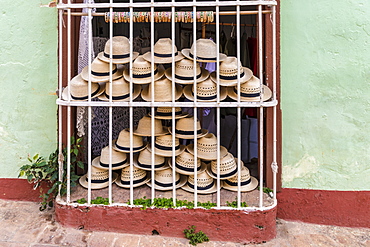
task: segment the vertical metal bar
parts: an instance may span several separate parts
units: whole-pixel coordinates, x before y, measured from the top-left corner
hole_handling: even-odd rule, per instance
[[[67,203],[70,203],[70,165],[71,159],[70,152],[71,148],[70,144],[71,140],[71,107],[72,106],[68,105],[67,110],[67,127],[68,125],[67,132]],[[67,64],[67,79],[68,83],[70,82],[71,78],[71,9],[68,9],[67,12]],[[68,3],[70,3],[70,0],[68,0]],[[70,96],[70,91],[69,93]],[[70,90],[70,86],[69,89]]]
[[[63,61],[62,56],[63,58],[63,29],[62,31],[63,23],[63,11],[61,8],[59,11],[59,22],[58,26],[59,32],[59,64],[58,69],[59,67],[58,82],[59,93],[58,96],[60,100],[62,98],[63,82],[63,69],[62,71],[63,66],[62,65]],[[64,170],[63,165],[64,161],[62,141],[63,126],[62,122],[63,116],[63,106],[59,105],[58,108],[58,151],[59,149],[58,155],[59,173],[59,177],[58,181],[62,183],[64,174]],[[61,185],[60,183],[58,191],[58,192],[60,196]]]
[[[277,135],[276,131],[277,117],[277,106],[274,106],[273,109],[273,158],[272,162],[273,162],[272,166],[273,170],[273,198],[276,203],[276,183],[278,167],[277,164]],[[273,71],[272,69],[273,77],[273,100],[276,100],[276,90],[277,92],[276,83],[276,51],[276,5],[272,6],[272,25],[273,31],[272,29],[273,47],[273,63],[272,61],[273,67]]]
[[[242,123],[241,114],[241,109],[239,105],[237,108],[237,161],[238,159],[237,166],[237,177],[238,175],[237,182],[237,208],[240,208],[241,200],[241,193],[240,189],[241,183],[240,184],[241,172],[241,168],[239,160],[241,161],[242,160],[241,153],[241,127]],[[237,79],[239,87],[240,87],[240,75],[239,71],[242,66],[240,60],[240,36],[241,38],[240,31],[240,5],[236,5],[236,28],[237,36],[236,34],[237,40]]]
[[[91,165],[92,151],[91,146],[92,134],[91,126],[92,128],[91,120],[92,122],[92,109],[90,105],[88,107],[88,160],[88,204],[92,203],[91,202],[91,178],[92,170]],[[91,52],[93,48],[92,47],[92,21],[91,8],[89,8],[88,11],[88,68],[89,74],[88,78],[89,92],[88,100],[91,101],[91,65],[92,55],[91,57],[92,52]]]
[[[193,0],[193,15],[194,19],[193,24],[193,48],[194,55],[193,64],[193,75],[194,85],[193,83],[194,102],[195,104],[193,109],[194,121],[193,126],[195,131],[197,127],[196,126],[196,120],[198,117],[197,96],[196,70],[197,60],[196,62],[197,52],[197,48],[196,44],[197,36],[197,18],[196,20],[197,13],[196,0]],[[196,165],[195,165],[194,172],[194,204],[195,208],[198,207],[198,200],[197,179],[197,172]],[[197,147],[197,139],[195,134],[194,136],[194,158],[195,164],[197,160],[198,156]]]
[[[259,121],[259,162],[260,174],[259,182],[260,186],[259,197],[259,207],[262,208],[263,206],[263,183],[264,179],[263,174],[264,174],[263,163],[263,143],[264,145],[263,138],[263,115],[264,111],[262,106],[262,90],[261,92],[260,98]],[[259,61],[259,70],[260,86],[261,91],[264,77],[263,79],[263,64],[262,35],[262,5],[258,5],[258,39]]]
[[[176,168],[175,163],[176,165],[175,158],[175,142],[176,138],[175,131],[175,107],[172,107],[172,123],[171,121],[172,127],[172,167],[173,187],[173,204],[175,208],[176,206]],[[171,30],[172,50],[171,48],[172,56],[172,64],[171,62],[172,70],[172,77],[170,78],[173,78],[172,83],[172,102],[175,102],[175,82],[174,78],[175,70],[175,57],[174,55],[176,51],[174,49],[176,43],[175,34],[175,26],[174,17],[175,7],[171,7]],[[172,3],[175,3],[175,0],[172,0]]]
[[[217,196],[216,200],[217,208],[221,208],[221,196],[220,192],[221,188],[220,173],[220,151],[219,153],[220,145],[220,140],[219,142],[220,136],[220,109],[221,108],[217,107],[216,112],[217,117],[216,121],[217,129],[217,177],[216,181],[217,187]],[[219,84],[219,57],[220,49],[219,45],[218,45],[220,41],[219,32],[219,22],[220,24],[219,15],[219,0],[216,0],[216,14],[215,12],[216,18],[216,38],[217,50],[216,67],[217,89],[219,93],[220,82]],[[219,96],[218,99],[219,101]]]
[[[133,106],[130,104],[130,108],[129,106],[130,112],[130,171],[129,169],[130,177],[130,204],[133,205],[134,196],[133,185],[133,162],[134,158],[133,151],[133,117],[134,119],[133,112]],[[133,19],[133,7],[129,8],[130,17],[130,21],[129,26],[130,26],[129,30],[130,34],[129,36],[130,44],[130,57],[134,56],[133,55],[133,30],[134,26]],[[132,79],[130,81],[130,92],[133,92],[133,84]],[[131,79],[132,77],[132,60],[130,63],[130,77]],[[131,104],[132,102],[132,97],[130,97],[130,102]],[[133,0],[130,0],[131,5],[133,2]]]
[[[109,63],[109,92],[111,92],[109,95],[109,131],[108,135],[109,157],[109,169],[108,173],[109,175],[109,179],[108,196],[109,204],[112,204],[112,172],[112,153],[113,155],[112,148],[112,135],[113,129],[112,131],[113,125],[112,109],[113,87],[113,82],[112,84],[113,77],[112,73],[113,69],[113,59],[112,61],[113,55],[113,23],[112,19],[111,19],[109,23],[109,40],[110,44],[109,57],[110,58]],[[110,8],[110,18],[114,18],[113,17],[113,10],[114,9]],[[113,3],[113,0],[110,0],[110,3]]]
[[[151,48],[151,84],[149,85],[151,88],[151,96],[152,96],[151,100],[152,104],[153,104],[155,95],[154,94],[154,37],[155,39],[154,32],[154,8],[152,5],[151,10],[151,30],[150,28],[151,34],[151,40],[150,44]],[[155,183],[154,185],[155,179],[155,173],[154,169],[155,157],[154,153],[155,133],[154,129],[155,119],[154,120],[155,110],[153,106],[153,105],[151,107],[152,116],[151,121],[151,146],[152,154],[151,152],[152,158],[152,187],[151,185],[152,191],[151,189],[152,198],[151,196],[152,203],[154,202],[155,194]],[[154,0],[151,0],[151,3],[154,4]]]

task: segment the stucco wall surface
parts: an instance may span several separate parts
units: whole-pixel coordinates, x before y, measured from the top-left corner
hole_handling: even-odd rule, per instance
[[[283,187],[334,190],[370,190],[370,153],[369,149],[370,129],[370,22],[370,0],[327,0],[323,1],[315,0],[281,0],[281,78],[283,122]]]
[[[57,87],[57,9],[40,7],[48,1],[31,0],[23,1],[1,0],[0,29],[1,36],[0,49],[0,75],[1,85],[0,96],[1,100],[0,115],[0,177],[17,178],[19,167],[27,162],[28,152],[32,155],[39,153],[47,157],[56,147],[57,110],[55,103],[56,98],[55,91]]]

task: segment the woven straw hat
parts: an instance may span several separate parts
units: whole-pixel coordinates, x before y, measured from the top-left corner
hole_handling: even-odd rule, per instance
[[[147,148],[146,148],[140,152],[136,163],[134,163],[135,166],[144,170],[152,170],[152,152]],[[168,168],[167,161],[167,160],[165,157],[154,154],[154,170],[162,170]]]
[[[112,63],[115,64],[124,64],[130,62],[130,61],[135,59],[139,54],[138,52],[133,52],[131,57],[130,54],[130,43],[128,38],[124,36],[114,36],[116,37],[112,37]],[[97,57],[101,60],[108,63],[110,62],[110,39],[106,42],[105,46],[104,51],[99,53]]]
[[[110,72],[112,73],[112,80],[118,79],[118,78],[122,77],[123,69],[123,67],[118,69],[116,65],[114,63],[112,66],[112,71],[110,71],[110,65],[110,64],[103,61],[97,58],[95,58],[91,64],[91,82],[97,83],[100,82],[106,82],[110,80]],[[82,78],[88,82],[89,76],[88,66],[85,66],[87,67],[84,67],[81,73]]]
[[[161,38],[155,43],[154,48],[154,63],[162,64],[171,63],[172,63],[172,58],[174,55],[174,61],[176,62],[184,58],[180,51],[179,53],[177,49],[177,48],[174,44],[173,46],[175,54],[172,54],[172,40],[169,38]],[[143,55],[143,58],[149,62],[151,62],[151,52],[148,52]]]
[[[201,82],[197,84],[196,83],[197,91],[197,101],[216,101],[217,99],[217,84],[210,79]],[[193,94],[194,89],[194,85],[186,85],[183,90],[185,97],[192,101],[194,100],[194,92]],[[224,100],[226,98],[227,94],[226,88],[225,88],[221,86],[220,89],[220,101]]]
[[[168,102],[172,101],[172,82],[165,77],[154,82],[154,101],[159,102]],[[144,89],[143,89],[141,94],[142,98],[146,101],[151,101],[152,99],[152,87],[150,82]],[[175,84],[175,100],[177,100],[181,97],[182,93],[182,88],[179,84]]]
[[[167,69],[166,68],[165,75],[168,79],[177,83],[184,84],[193,84],[194,82],[194,62],[193,60],[185,59],[179,60],[181,61],[175,63],[175,79],[173,81],[172,77],[172,67],[171,67]],[[201,68],[198,62],[196,62],[196,80],[195,80],[197,83],[205,80],[209,77],[209,73],[207,69]]]
[[[130,152],[130,132],[128,128],[126,128],[120,132],[118,137],[116,141],[113,142],[113,149],[114,149],[121,152],[128,153]],[[146,145],[146,144],[141,136],[133,135],[133,152],[138,152],[144,149]]]
[[[155,111],[155,116],[153,116],[157,119],[172,119],[172,107],[157,107]],[[179,119],[188,116],[188,113],[186,112],[182,112],[182,111],[181,107],[175,107],[175,119]],[[151,116],[150,112],[149,115],[150,116]]]
[[[204,160],[216,160],[217,158],[217,140],[216,136],[212,133],[209,133],[203,137],[198,139],[197,142],[197,153],[198,157]],[[227,150],[224,146],[220,146],[219,148],[220,152],[220,157],[223,158],[228,152]],[[190,153],[194,154],[194,144],[188,144],[187,149]]]
[[[188,117],[180,119],[176,122],[175,132],[175,136],[182,139],[194,139],[194,116],[190,116],[192,117]],[[202,129],[200,123],[200,122],[197,118],[197,137],[195,138],[200,138],[208,134],[208,130],[206,129]],[[172,134],[172,129],[170,126],[169,130]]]
[[[172,135],[164,135],[156,137],[155,144],[154,153],[161,156],[168,157],[172,157],[172,146],[173,148],[172,139]],[[185,147],[184,145],[180,145],[179,139],[176,137],[175,138],[175,156],[179,155],[180,154],[185,151]]]
[[[144,59],[142,55],[140,55],[133,61],[132,66],[132,82],[136,84],[147,84],[151,82],[152,80],[151,67],[151,63]],[[164,69],[162,66],[158,66],[154,63],[154,81],[155,81],[161,78],[164,74]],[[124,78],[128,81],[130,81],[130,74],[129,69],[125,69],[123,73]]]
[[[176,172],[177,172],[184,175],[190,175],[194,174],[194,166],[195,164],[194,155],[186,151],[184,151],[184,152],[178,155],[175,159],[175,166]],[[198,157],[196,164],[197,162],[197,171],[198,173],[204,171],[206,168],[206,166],[202,165],[201,161]],[[171,168],[172,166],[172,158],[168,160],[168,163]]]
[[[169,168],[158,171],[155,171],[154,182],[154,188],[157,190],[165,191],[166,190],[172,190],[173,188],[173,177],[172,168],[168,167]],[[178,173],[175,173],[175,188],[177,188],[181,187],[186,183],[187,179],[187,177]],[[151,187],[152,185],[150,181],[146,184]]]
[[[91,166],[91,189],[100,189],[105,188],[109,186],[109,174],[108,170],[105,170]],[[87,188],[88,188],[88,173],[79,178],[79,182],[82,187]],[[112,173],[112,180],[110,181],[114,182],[117,179],[118,175],[117,173],[113,172]]]
[[[129,101],[131,95],[132,99],[132,100],[136,99],[139,95],[141,91],[141,86],[136,84],[133,85],[133,93],[130,93],[130,84],[122,77],[120,78],[112,81],[112,101]],[[105,86],[105,90],[104,94],[100,95],[98,99],[105,101],[109,101],[109,98],[111,94],[110,91],[110,84],[108,81]]]
[[[210,39],[197,39],[195,45],[196,43],[196,56],[195,60],[199,62],[217,62],[217,54],[218,48],[216,44]],[[189,59],[193,60],[195,55],[194,52],[194,43],[190,49],[184,49],[181,51],[184,56]],[[227,56],[223,53],[219,53],[219,61],[221,61],[225,60]]]
[[[80,101],[84,100],[88,100],[89,90],[88,85],[89,83],[82,78],[80,74],[79,74],[70,80],[69,85],[63,90],[62,95],[62,99],[65,100],[70,100],[74,101],[80,100]],[[93,98],[97,97],[103,93],[105,87],[105,83],[91,83],[91,98]],[[68,93],[69,87],[70,89],[70,96]]]
[[[133,187],[138,187],[150,181],[151,179],[150,173],[144,170],[134,166],[132,167],[133,171],[132,175],[133,174],[132,178],[133,182]],[[127,168],[122,169],[120,179],[118,179],[114,182],[119,186],[125,188],[130,188],[130,178],[131,180],[130,171],[130,166],[126,167]],[[137,159],[136,155],[133,160]]]
[[[107,170],[109,170],[109,163],[110,159],[109,155],[110,151],[109,150],[109,146],[105,146],[101,151],[101,155],[92,160],[92,166],[102,169]],[[128,160],[127,154],[122,152],[117,151],[113,149],[112,150],[112,170],[116,170],[121,169],[129,165]]]
[[[272,95],[272,93],[270,89],[265,85],[263,85],[262,89],[262,93],[261,90],[260,85],[260,81],[257,77],[253,76],[252,77],[252,78],[246,82],[240,85],[240,100],[243,101],[249,101],[253,102],[260,101],[260,96],[262,96],[262,101],[265,101],[270,99]],[[237,101],[237,90],[238,90],[237,86],[233,87],[228,88],[228,96],[233,99]]]
[[[253,72],[249,69],[245,67],[239,67],[239,70],[238,67],[238,61],[236,57],[227,57],[224,61],[220,63],[219,70],[219,84],[223,86],[235,86],[238,82],[237,75],[239,74],[240,79],[239,82],[242,83],[248,81],[253,76]],[[210,77],[213,81],[217,83],[217,75],[215,71],[211,73]]]
[[[224,180],[232,177],[236,175],[237,173],[237,163],[235,162],[239,161],[230,153],[227,153],[227,155],[220,159],[220,179]],[[211,160],[211,165],[207,169],[208,174],[213,178],[217,178],[217,160],[213,160],[212,162]],[[243,162],[239,160],[241,166],[243,166]]]
[[[254,177],[250,176],[250,173],[248,168],[244,166],[241,166],[240,183],[240,191],[243,192],[247,192],[255,189],[258,185],[258,180]],[[224,181],[223,186],[224,184],[223,188],[228,189],[226,190],[237,191],[238,189],[238,175],[236,175],[232,177],[225,180]]]
[[[208,173],[204,170],[201,172],[197,173],[197,193],[200,194],[208,194],[213,193],[217,191],[217,186],[214,179],[208,175]],[[189,192],[194,192],[195,182],[194,175],[190,175],[188,178],[187,183],[181,188]],[[203,162],[202,166],[206,166]],[[222,188],[222,184],[221,182],[221,186]]]
[[[147,116],[145,116],[139,120],[138,125],[133,131],[135,135],[140,136],[151,136],[151,117]],[[167,134],[169,132],[167,127],[163,127],[162,125],[162,121],[159,119],[154,119],[154,136],[158,136]]]

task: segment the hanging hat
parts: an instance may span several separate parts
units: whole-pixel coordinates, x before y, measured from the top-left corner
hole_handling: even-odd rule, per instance
[[[237,163],[238,159],[235,158],[231,153],[227,153],[227,155],[220,159],[220,179],[224,180],[232,177],[236,175],[237,173]],[[211,160],[211,166],[207,167],[207,171],[210,176],[214,178],[217,178],[217,160],[213,160],[212,162]],[[239,161],[241,166],[243,166],[243,162]]]
[[[208,133],[208,134],[201,138],[197,139],[197,154],[198,158],[200,158],[204,160],[216,160],[217,158],[217,140],[216,136],[212,133]],[[228,153],[227,149],[223,146],[219,146],[220,153],[220,157],[223,158]],[[194,144],[190,144],[187,146],[187,150],[192,154],[194,154]]]
[[[180,51],[178,53],[177,47],[173,44],[174,54],[172,52],[172,40],[169,38],[161,38],[155,43],[154,48],[154,63],[162,64],[171,63],[172,63],[172,57],[174,57],[174,61],[176,62],[184,58]],[[143,55],[143,58],[149,62],[151,62],[151,52],[148,52]]]
[[[176,122],[175,131],[175,135],[177,138],[184,139],[194,139],[194,117],[192,116],[180,119]],[[197,118],[197,129],[196,134],[197,132],[197,137],[195,138],[200,138],[208,134],[208,130],[206,129],[202,129],[200,123],[200,122]],[[169,130],[172,134],[172,129],[170,126]]]
[[[195,45],[196,43],[196,56],[195,60],[199,62],[217,62],[217,56],[218,48],[215,42],[210,39],[197,39]],[[195,56],[194,47],[194,42],[192,46],[190,49],[184,49],[181,51],[184,56],[189,59],[193,60]],[[221,61],[225,60],[227,56],[223,53],[219,53],[219,61]]]
[[[139,120],[138,125],[133,131],[135,135],[140,136],[150,136],[152,135],[151,130],[152,122],[151,117],[147,116],[144,116]],[[162,126],[162,121],[159,119],[154,119],[154,136],[158,136],[167,134],[169,132],[167,127]]]
[[[219,70],[219,84],[223,86],[235,86],[238,82],[238,73],[239,75],[239,82],[242,83],[248,81],[253,76],[253,72],[249,69],[245,67],[239,67],[239,70],[238,67],[238,61],[236,57],[227,57],[225,60],[220,63]],[[210,77],[213,81],[217,83],[217,76],[216,71],[215,71],[211,73]]]
[[[130,43],[128,38],[124,36],[114,36],[116,37],[112,37],[112,63],[115,64],[122,64],[129,63],[130,61],[135,59],[139,54],[138,52],[133,52],[131,57],[130,54]],[[101,60],[108,63],[110,62],[110,46],[111,41],[110,39],[106,42],[105,46],[104,51],[99,53],[97,57]]]
[[[94,166],[94,167],[106,170],[109,170],[110,154],[109,146],[105,146],[101,151],[101,155],[92,160],[92,166]],[[112,170],[116,170],[121,169],[129,165],[128,160],[127,154],[122,152],[117,151],[113,149],[112,150]]]
[[[132,174],[133,174],[132,178],[133,188],[138,187],[144,184],[149,182],[151,179],[150,173],[144,170],[134,166],[132,168]],[[123,169],[122,168],[120,179],[118,179],[114,182],[119,186],[125,188],[130,188],[130,182],[131,178],[130,173],[130,166],[128,166]],[[136,155],[133,160],[137,159]]]
[[[165,77],[154,82],[154,101],[159,102],[168,102],[172,101],[172,82]],[[152,100],[152,88],[151,83],[144,87],[141,94],[141,95],[144,100],[148,102]],[[182,88],[179,84],[175,84],[175,100],[177,100],[181,97],[182,93]]]
[[[144,170],[152,170],[152,152],[147,148],[146,148],[140,152],[138,156],[137,162],[134,163],[135,166]],[[154,164],[154,170],[162,170],[168,168],[167,160],[165,157],[154,154],[154,161],[153,166]]]
[[[254,190],[258,185],[258,180],[254,177],[250,176],[250,173],[248,168],[243,165],[242,167],[241,165],[240,184],[240,191],[242,192],[246,192]],[[225,180],[224,179],[223,188],[233,191],[238,191],[238,176],[236,173],[236,175],[232,177]]]
[[[113,142],[113,149],[114,149],[121,152],[129,153],[130,151],[130,132],[128,128],[126,128],[120,132],[117,140]],[[142,150],[146,147],[146,142],[144,142],[142,137],[141,136],[133,135],[133,152],[138,152]]]
[[[68,86],[63,90],[62,95],[62,99],[65,100],[77,101],[88,100],[89,91],[88,82],[84,80],[83,79],[79,73],[78,75],[71,79]],[[102,94],[104,92],[105,84],[106,83],[91,83],[91,98],[95,98]],[[70,91],[70,95],[68,94],[69,89]]]
[[[194,61],[192,60],[187,59],[183,59],[175,63],[175,75],[174,73],[175,80],[172,79],[172,66],[165,70],[165,76],[170,80],[180,84],[192,84],[194,83]],[[196,79],[195,81],[198,83],[205,80],[209,77],[209,72],[205,68],[201,68],[198,62],[196,62]]]
[[[200,194],[208,194],[213,193],[217,191],[217,185],[214,179],[208,175],[208,173],[203,170],[201,172],[197,173],[197,193]],[[189,192],[194,192],[195,184],[195,182],[194,175],[190,175],[188,178],[187,183],[183,186],[181,188]],[[206,166],[203,162],[202,166]],[[222,188],[222,184],[221,182],[221,186]]]
[[[168,167],[169,168],[158,171],[155,171],[154,182],[154,189],[164,191],[168,190],[172,190],[173,188],[173,175],[172,168]],[[187,177],[178,173],[175,173],[175,188],[177,188],[181,187],[186,183],[187,179]],[[152,182],[147,182],[147,185],[151,187],[152,186]]]
[[[147,84],[151,82],[152,80],[152,74],[151,63],[145,60],[142,55],[140,55],[133,61],[132,66],[132,82],[136,84]],[[154,63],[154,81],[155,81],[161,78],[164,74],[164,69],[162,66],[158,66]],[[123,73],[124,78],[128,81],[130,81],[130,73],[129,69],[125,69]]]
[[[188,152],[189,151],[184,151],[184,152],[178,155],[175,160],[175,166],[176,172],[177,172],[184,175],[190,175],[194,174],[194,163],[195,165],[194,155]],[[197,162],[197,172],[201,172],[205,170],[206,166],[201,164],[203,164],[199,158],[198,158],[196,164]],[[168,163],[171,168],[172,166],[172,158],[168,160]]]
[[[155,116],[153,116],[157,119],[172,119],[172,107],[157,107],[155,110]],[[181,107],[175,107],[175,119],[179,119],[188,116],[188,113],[186,112],[182,112],[182,111]],[[150,116],[151,116],[150,112],[149,115]]]
[[[270,99],[272,95],[271,91],[266,85],[262,85],[262,91],[261,93],[260,81],[257,77],[253,76],[252,77],[252,78],[246,82],[240,85],[240,100],[243,101],[253,102],[260,101],[260,96],[262,96],[262,101],[266,101]],[[233,99],[237,101],[238,97],[237,93],[238,87],[237,86],[228,88],[228,96]]]
[[[173,145],[172,140],[172,135],[164,135],[156,137],[155,144],[154,153],[161,156],[168,157],[172,157],[172,149]],[[180,154],[185,151],[185,147],[184,145],[180,145],[179,139],[175,137],[175,156],[179,155]]]
[[[130,93],[130,84],[122,77],[120,78],[112,81],[112,101],[129,101],[131,95],[132,99],[132,100],[136,99],[139,95],[141,91],[141,86],[136,84],[133,84],[133,93]],[[98,99],[105,101],[109,101],[110,95],[111,95],[110,90],[110,84],[108,81],[105,86],[105,90],[104,94],[100,95]]]
[[[109,171],[104,169],[97,168],[93,166],[91,166],[91,189],[100,189],[105,188],[109,186]],[[88,173],[79,178],[79,182],[82,187],[87,188],[88,188]],[[117,173],[113,172],[112,173],[112,178],[111,182],[113,182],[117,179],[118,175]]]
[[[112,71],[110,71],[110,64],[103,61],[97,58],[95,58],[91,64],[91,82],[97,83],[100,82],[106,82],[110,80],[110,72],[112,75],[112,80],[118,79],[118,78],[122,77],[123,69],[123,67],[118,69],[116,65],[114,63],[112,66]],[[88,66],[85,66],[82,71],[81,74],[82,78],[87,81],[89,80],[89,75]]]
[[[217,99],[217,84],[210,79],[201,82],[197,84],[196,83],[197,93],[197,101],[216,101]],[[183,92],[186,98],[192,101],[194,101],[194,85],[186,85],[183,90]],[[221,86],[220,88],[220,92],[219,96],[221,102],[223,100],[226,98],[227,94],[226,88],[225,88]]]

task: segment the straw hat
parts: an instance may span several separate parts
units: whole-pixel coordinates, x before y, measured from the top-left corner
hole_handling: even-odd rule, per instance
[[[105,188],[109,186],[109,171],[107,170],[100,169],[93,166],[91,166],[91,189],[100,189]],[[79,178],[79,182],[82,187],[87,188],[88,188],[88,173]],[[113,172],[112,173],[112,178],[111,182],[113,182],[117,179],[118,175],[117,173]]]
[[[109,146],[105,146],[101,151],[101,155],[92,160],[92,166],[94,166],[94,167],[106,170],[109,170],[109,165],[110,159],[109,154],[110,156]],[[121,169],[129,165],[128,160],[126,153],[120,152],[113,149],[112,150],[112,170],[116,170]]]
[[[197,101],[216,101],[217,99],[217,84],[210,79],[201,82],[197,84],[196,83],[197,91]],[[185,97],[192,101],[194,100],[194,92],[193,94],[194,89],[194,85],[186,85],[183,90]],[[227,94],[226,88],[225,88],[221,86],[220,88],[220,92],[219,96],[221,102],[223,100],[226,98]]]
[[[176,172],[177,172],[184,175],[190,175],[194,174],[194,163],[195,165],[194,155],[188,152],[189,151],[184,151],[184,152],[178,155],[175,160],[175,166]],[[201,164],[203,164],[199,158],[198,158],[196,164],[197,162],[197,172],[203,172],[206,168],[206,166]],[[172,158],[168,160],[168,163],[171,168],[172,166]]]
[[[238,75],[239,73],[239,82],[242,83],[248,81],[253,76],[253,72],[249,69],[245,67],[239,67],[239,70],[238,67],[238,61],[236,57],[227,57],[225,60],[220,63],[219,70],[219,84],[223,86],[235,86],[238,82],[237,74]],[[211,73],[210,77],[213,81],[217,83],[217,75],[215,71]]]
[[[192,117],[188,117],[180,119],[176,122],[175,132],[175,136],[182,139],[194,139],[194,116],[190,116]],[[206,129],[202,129],[200,123],[200,122],[197,118],[197,137],[195,138],[200,138],[208,134],[208,130]],[[169,130],[172,134],[172,129],[170,126]]]
[[[213,193],[217,191],[217,186],[214,179],[208,175],[208,173],[204,170],[201,172],[197,173],[197,193],[200,194],[208,194]],[[181,188],[189,192],[194,192],[195,182],[194,175],[190,175],[188,178],[187,183],[183,186]],[[203,162],[202,166],[206,166]],[[221,186],[222,188],[222,183]]]
[[[62,95],[62,99],[65,100],[80,100],[80,101],[84,100],[88,100],[89,90],[88,85],[90,84],[82,78],[80,74],[79,74],[70,80],[69,85],[63,90]],[[105,87],[105,83],[91,83],[91,98],[93,98],[97,97],[103,93]],[[70,90],[70,94],[68,94],[69,89]]]
[[[151,117],[147,116],[144,116],[139,120],[138,125],[133,131],[135,135],[140,136],[150,136],[152,135],[151,130],[151,121],[152,123]],[[154,119],[154,136],[158,136],[167,134],[169,132],[167,127],[163,127],[162,125],[162,121],[159,119]]]
[[[169,38],[161,38],[155,43],[154,48],[154,63],[162,64],[171,63],[172,63],[172,58],[174,55],[174,61],[176,62],[184,58],[180,51],[179,53],[177,49],[177,48],[174,44],[173,47],[175,53],[173,55],[172,52],[172,40]],[[143,55],[143,58],[149,62],[151,62],[151,52],[148,52]]]
[[[128,153],[130,152],[130,132],[128,128],[126,128],[120,132],[117,140],[113,142],[113,149],[114,149],[121,152]],[[146,145],[146,144],[141,136],[133,135],[133,152],[138,152],[144,149]]]
[[[112,101],[129,101],[131,95],[132,99],[132,100],[136,99],[139,95],[141,91],[141,86],[136,84],[133,84],[133,93],[130,93],[130,84],[122,77],[120,78],[112,81]],[[106,83],[105,88],[105,90],[104,94],[100,95],[98,99],[105,101],[109,101],[109,98],[111,94],[110,91],[110,83]]]
[[[155,116],[153,116],[157,119],[172,119],[172,107],[157,107],[155,111]],[[186,112],[182,112],[182,111],[181,107],[175,107],[175,119],[179,119],[188,116],[188,113]],[[151,116],[151,113],[149,113],[149,116]]]
[[[262,85],[262,93],[261,90],[260,85],[260,81],[257,77],[253,76],[252,77],[252,78],[246,82],[240,85],[240,100],[243,101],[252,101],[250,102],[260,101],[260,96],[262,96],[262,101],[265,101],[271,98],[272,94],[271,90],[265,85]],[[237,93],[238,87],[237,86],[228,88],[228,96],[236,101],[238,96]]]
[[[178,62],[175,63],[175,80],[172,80],[172,66],[165,71],[165,75],[168,79],[177,83],[184,84],[193,84],[194,82],[194,61],[192,60],[187,59],[183,59]],[[201,68],[198,62],[196,62],[196,80],[195,80],[197,83],[206,80],[209,76],[209,72],[205,68]]]
[[[154,182],[154,188],[157,190],[165,191],[166,190],[172,190],[173,188],[173,177],[172,168],[168,167],[169,168],[158,171],[155,171]],[[178,173],[175,173],[175,188],[178,188],[183,186],[186,182],[187,181],[187,177]],[[152,183],[147,181],[147,185],[151,187]]]
[[[147,148],[146,148],[140,152],[138,156],[137,162],[134,163],[135,166],[144,170],[152,170],[152,152]],[[154,154],[154,170],[162,170],[168,168],[167,161],[165,157]]]
[[[195,45],[196,43],[196,56],[195,60],[199,62],[217,62],[217,56],[218,48],[216,44],[210,39],[197,39]],[[184,49],[181,51],[184,56],[189,59],[193,60],[195,55],[194,52],[194,42],[192,46],[190,49]],[[227,56],[223,53],[219,53],[219,61],[221,61],[225,60]]]
[[[131,57],[130,54],[130,43],[128,38],[124,36],[114,36],[116,37],[112,37],[112,63],[115,64],[122,64],[129,63],[130,61],[135,59],[139,54],[138,52],[133,52]],[[101,60],[108,63],[110,62],[110,43],[111,43],[110,39],[106,42],[105,46],[104,51],[99,53],[97,57]]]
[[[136,84],[147,84],[151,82],[152,80],[152,74],[151,63],[144,59],[142,55],[140,55],[133,61],[132,66],[132,82]],[[164,69],[162,66],[158,66],[154,63],[154,81],[155,81],[161,78],[164,74]],[[123,73],[124,78],[128,81],[130,81],[130,73],[129,69],[125,69]]]
[[[197,139],[197,156],[202,159],[205,160],[216,160],[217,158],[217,140],[216,136],[212,133],[208,133],[208,134],[201,138]],[[223,146],[219,146],[220,153],[220,157],[223,158],[228,153],[227,149]],[[192,154],[194,154],[194,144],[190,144],[187,146],[187,150]]]
[[[110,80],[110,72],[112,73],[112,80],[118,79],[118,78],[122,77],[123,69],[123,67],[122,67],[118,69],[116,65],[114,63],[112,66],[112,71],[110,71],[110,65],[110,64],[103,61],[97,58],[95,58],[91,64],[91,82],[97,83],[100,82],[106,82]],[[88,66],[85,66],[87,67],[84,67],[81,73],[82,78],[88,82],[89,76]]]
[[[248,168],[243,165],[242,167],[241,165],[240,184],[240,191],[243,192],[247,192],[255,189],[258,185],[258,180],[254,177],[250,176],[250,173]],[[236,175],[228,179],[224,180],[224,184],[223,188],[228,189],[226,190],[237,191],[238,189],[238,175]]]
[[[168,102],[172,101],[172,82],[165,77],[154,82],[154,101],[159,102]],[[142,98],[146,101],[151,101],[152,99],[152,87],[150,82],[144,89],[143,89],[141,94]],[[175,84],[175,100],[177,100],[181,97],[182,93],[182,88],[179,84]]]
[[[236,175],[237,173],[237,163],[235,163],[239,160],[235,158],[234,157],[231,153],[227,153],[227,155],[220,159],[220,179],[224,180],[232,177]],[[210,176],[214,178],[217,178],[217,160],[213,160],[212,162],[211,160],[211,166],[207,167],[207,171]],[[239,161],[241,166],[243,166],[244,165],[242,161]]]
[[[138,187],[150,181],[151,179],[150,173],[144,170],[134,166],[132,167],[132,171],[133,177],[132,175],[133,183],[133,187]],[[120,179],[118,179],[114,182],[119,186],[125,188],[130,188],[130,178],[131,180],[130,171],[130,166],[129,166],[121,170],[121,175]]]
[[[155,144],[154,153],[161,156],[168,157],[172,157],[172,146],[173,148],[172,139],[172,135],[164,135],[156,137]],[[185,149],[185,145],[180,145],[179,139],[176,136],[175,139],[175,156],[176,156],[182,153]]]

